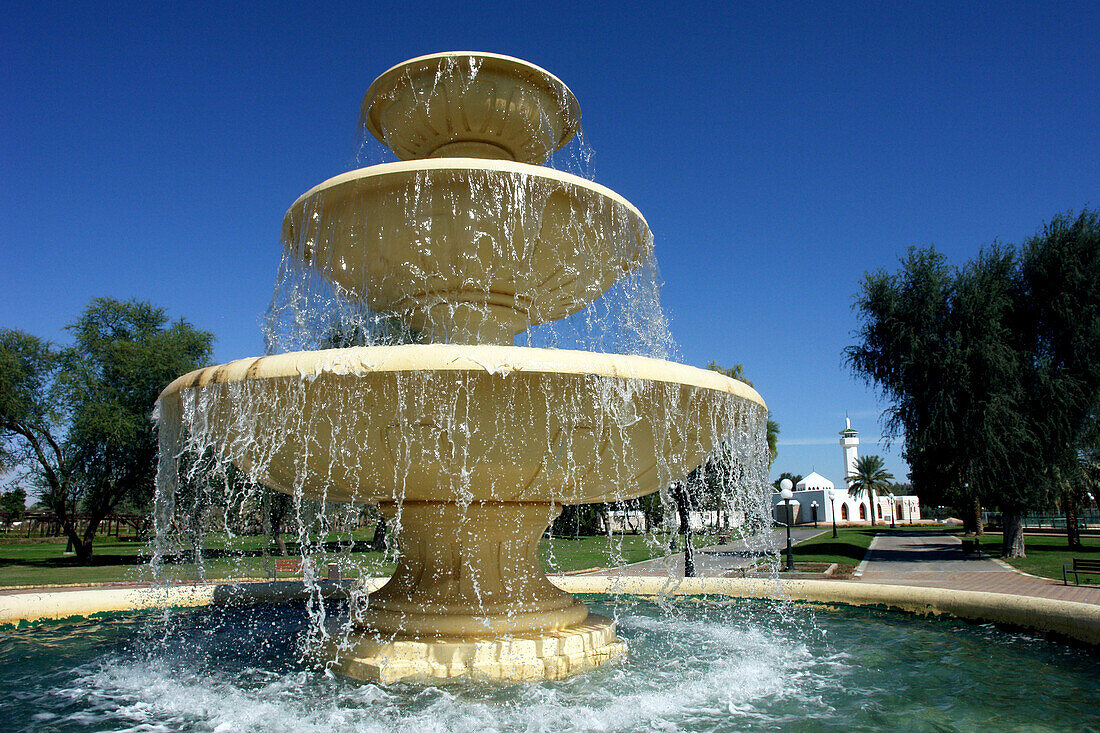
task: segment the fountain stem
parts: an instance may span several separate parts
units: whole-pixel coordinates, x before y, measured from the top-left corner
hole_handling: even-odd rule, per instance
[[[400,505],[388,502],[380,506],[382,514],[400,528],[398,566],[391,580],[370,598],[363,624],[370,629],[415,638],[459,636],[463,637],[555,631],[584,621],[588,614],[586,607],[551,583],[542,570],[538,552],[541,535],[562,507],[550,504],[518,502],[478,502],[465,506],[453,502],[407,501]]]

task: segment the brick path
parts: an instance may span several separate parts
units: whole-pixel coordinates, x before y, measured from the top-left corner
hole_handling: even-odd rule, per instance
[[[1024,575],[988,558],[964,555],[957,537],[934,532],[925,533],[913,531],[875,537],[862,578],[862,582],[1002,593],[1087,603],[1100,605],[1100,586],[1067,586],[1058,581]]]

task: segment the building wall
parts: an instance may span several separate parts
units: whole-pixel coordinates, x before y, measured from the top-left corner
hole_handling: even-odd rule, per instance
[[[792,503],[797,502],[795,524],[813,523],[812,509],[811,505],[815,500],[818,504],[818,523],[831,523],[835,512],[837,524],[870,524],[871,503],[868,496],[864,495],[857,499],[849,495],[846,490],[811,489],[793,492]],[[919,521],[921,517],[918,497],[911,495],[893,497],[896,511],[895,522],[905,524]],[[877,509],[875,517],[876,523],[890,524],[891,520],[891,502],[889,496],[879,496],[876,501]],[[773,511],[772,516],[779,521],[783,521],[783,510],[777,508],[783,501],[776,491],[772,496]],[[830,492],[834,494],[835,499],[829,497]],[[859,514],[861,505],[863,509],[863,515]]]

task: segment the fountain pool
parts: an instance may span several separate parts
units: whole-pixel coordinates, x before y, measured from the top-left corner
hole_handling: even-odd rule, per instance
[[[309,622],[299,605],[254,606],[247,616],[238,609],[210,608],[172,615],[165,628],[147,618],[122,618],[15,630],[0,639],[0,701],[9,731],[169,730],[174,731],[457,731],[660,730],[664,731],[843,730],[1022,730],[1069,731],[1095,730],[1095,695],[1100,675],[1090,651],[950,619],[917,623],[902,613],[849,608],[834,609],[758,601],[680,601],[668,608],[631,597],[585,597],[592,610],[616,619],[618,634],[632,649],[629,657],[566,680],[502,684],[459,679],[435,685],[354,683],[301,664],[298,651]]]

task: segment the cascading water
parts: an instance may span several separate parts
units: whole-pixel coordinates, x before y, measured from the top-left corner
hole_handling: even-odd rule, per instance
[[[678,365],[660,302],[652,236],[641,214],[621,196],[586,179],[542,166],[579,128],[579,106],[567,87],[546,71],[516,59],[488,54],[454,53],[415,58],[380,75],[364,98],[361,122],[402,160],[344,173],[311,189],[290,208],[283,222],[283,258],[267,322],[268,355],[193,372],[173,382],[160,397],[161,459],[157,496],[157,558],[190,552],[201,558],[212,523],[232,545],[236,528],[256,513],[266,522],[265,502],[290,501],[313,620],[306,650],[343,675],[367,680],[470,675],[506,679],[565,677],[625,654],[613,624],[546,580],[538,556],[540,536],[565,505],[631,501],[681,480],[711,455],[710,484],[718,506],[755,520],[767,516],[765,406],[753,388],[713,372]],[[327,624],[318,575],[330,530],[355,521],[362,505],[376,505],[394,534],[392,580],[369,596],[365,582],[351,586],[348,619],[340,625]],[[291,498],[272,500],[268,488]]]

